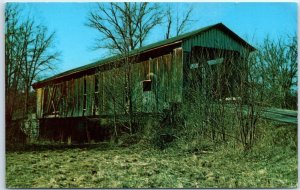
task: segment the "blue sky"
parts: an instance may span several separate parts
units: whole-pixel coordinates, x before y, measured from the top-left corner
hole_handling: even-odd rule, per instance
[[[221,22],[254,46],[262,42],[267,35],[271,38],[275,39],[289,35],[293,35],[297,33],[297,4],[284,2],[278,3],[211,3],[195,2],[197,3],[169,3],[175,11],[179,10],[177,14],[181,15],[183,10],[187,10],[183,7],[193,6],[194,9],[192,19],[196,20],[186,31],[190,31],[213,24]],[[62,54],[61,59],[57,67],[57,73],[81,66],[103,58],[109,55],[103,50],[91,51],[95,39],[97,35],[97,31],[86,26],[88,12],[95,8],[95,3],[18,3],[25,13],[34,17],[37,21],[42,23],[47,26],[50,31],[56,31],[56,47]],[[152,43],[163,39],[165,28],[157,27],[150,35],[146,43]],[[161,3],[165,7],[167,3]]]

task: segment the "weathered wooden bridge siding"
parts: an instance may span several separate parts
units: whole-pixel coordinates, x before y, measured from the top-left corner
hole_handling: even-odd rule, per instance
[[[188,97],[188,88],[190,81],[199,79],[192,76],[191,74],[198,70],[200,72],[200,66],[207,65],[207,60],[218,58],[223,55],[208,56],[206,55],[195,55],[197,48],[206,50],[211,49],[223,52],[227,54],[234,52],[236,58],[233,64],[237,66],[240,65],[238,59],[247,57],[249,52],[256,50],[250,45],[221,23],[210,26],[140,48],[129,53],[128,59],[137,56],[139,61],[134,62],[130,67],[131,81],[127,81],[128,67],[118,65],[121,58],[120,56],[115,56],[64,72],[39,82],[33,85],[37,92],[37,116],[40,118],[59,117],[57,118],[71,117],[94,116],[102,115],[123,114],[128,111],[129,100],[132,100],[132,112],[160,112],[164,109],[169,107],[171,103],[182,102],[184,97]],[[143,81],[151,79],[151,90],[143,91]],[[199,64],[198,68],[191,69],[190,64]],[[131,97],[126,96],[130,90]],[[116,62],[116,67],[111,65]]]
[[[37,114],[39,118],[48,117],[77,117],[103,115],[112,115],[116,109],[117,114],[124,114],[126,109],[126,104],[127,100],[125,91],[126,81],[126,67],[120,67],[104,71],[99,71],[95,70],[95,74],[85,76],[42,87],[37,89]],[[182,99],[183,56],[181,48],[176,48],[171,53],[156,57],[149,58],[149,60],[138,63],[132,64],[131,71],[132,79],[130,87],[132,93],[133,109],[134,112],[159,112],[168,107],[171,102],[180,102]],[[143,81],[149,79],[149,74],[152,81],[151,91],[143,92]]]

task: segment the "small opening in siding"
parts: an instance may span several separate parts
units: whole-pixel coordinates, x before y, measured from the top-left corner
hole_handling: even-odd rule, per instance
[[[143,92],[151,91],[151,87],[152,81],[150,80],[144,80],[143,83]]]

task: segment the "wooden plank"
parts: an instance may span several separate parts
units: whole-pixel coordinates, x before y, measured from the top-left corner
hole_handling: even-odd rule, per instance
[[[162,76],[161,78],[160,87],[162,92],[161,96],[163,103],[161,112],[169,107],[169,103],[168,101],[169,95],[168,91],[169,89],[168,82],[169,74],[168,69],[167,56],[169,55],[165,55],[161,57],[161,68],[160,75]]]
[[[83,116],[84,112],[83,108],[84,106],[84,100],[83,96],[84,92],[84,81],[85,77],[81,77],[83,78],[79,78],[79,88],[78,97],[79,111],[78,109],[79,116]]]
[[[92,114],[92,109],[93,105],[92,107],[94,100],[93,102],[94,92],[94,75],[88,75],[90,76],[86,76],[86,91],[87,95],[86,100],[86,110],[85,115],[87,116],[91,116]]]
[[[79,116],[79,96],[78,98],[79,94],[79,84],[80,86],[79,81],[79,79],[75,79],[74,82],[74,100],[75,104],[74,115],[72,116],[76,117]]]
[[[103,109],[104,105],[103,101],[104,99],[104,88],[103,79],[104,81],[103,76],[103,72],[100,72],[99,75],[99,109],[98,107],[100,116],[103,112],[105,110]]]
[[[180,102],[182,101],[182,97],[183,73],[183,53],[182,48],[178,48],[174,50],[174,58],[173,63],[174,65],[173,69],[174,67],[174,81],[173,85],[174,91],[174,102]]]
[[[39,118],[42,118],[43,108],[43,88],[39,88],[37,89],[36,90],[37,106],[36,110],[38,119]]]
[[[76,104],[75,88],[75,81],[73,78],[70,82],[70,94],[69,92],[70,98],[70,103],[69,112],[68,116],[71,117],[73,117],[75,113],[76,107],[75,103]]]
[[[142,110],[142,104],[143,90],[143,86],[142,88],[144,78],[143,69],[143,64],[146,62],[140,62],[142,63],[134,64],[133,67],[133,84],[134,82],[133,91],[134,96],[133,100],[134,108],[134,112],[141,112]]]

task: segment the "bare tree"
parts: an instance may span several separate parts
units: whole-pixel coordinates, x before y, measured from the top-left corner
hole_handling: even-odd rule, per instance
[[[266,38],[263,44],[259,48],[259,52],[257,53],[257,57],[256,64],[258,64],[257,70],[252,71],[258,73],[263,73],[260,78],[256,78],[259,84],[264,86],[264,90],[267,92],[264,98],[265,102],[268,106],[272,106],[286,108],[291,108],[295,106],[289,104],[289,98],[291,95],[292,89],[297,86],[297,74],[298,70],[297,53],[297,39],[295,36],[290,38],[289,37],[289,41],[282,38],[277,41]]]
[[[48,34],[47,28],[40,24],[36,24],[35,20],[32,18],[21,19],[20,15],[20,11],[17,6],[8,4],[5,11],[5,63],[6,85],[6,111],[7,119],[11,119],[13,112],[16,112],[18,104],[16,103],[22,102],[22,108],[23,116],[28,113],[29,103],[29,96],[32,83],[38,79],[44,72],[54,69],[54,61],[58,59],[59,53],[54,50],[54,33]]]
[[[88,17],[88,23],[86,25],[99,31],[99,36],[96,43],[96,48],[105,48],[109,50],[113,53],[120,54],[125,54],[132,50],[143,46],[143,43],[148,36],[150,32],[153,28],[161,23],[162,17],[161,9],[159,8],[158,4],[145,2],[138,3],[138,2],[131,3],[127,2],[122,3],[98,3],[98,7],[95,11],[91,11]]]
[[[20,24],[18,20],[19,14],[17,8],[12,6],[8,4],[5,11],[5,70],[6,78],[5,82],[6,104],[6,120],[11,120],[13,110],[17,102],[15,100],[18,95],[18,91],[20,87],[21,73],[21,59],[23,51],[19,43],[20,30],[19,27]]]
[[[191,15],[193,11],[193,8],[191,7],[187,8],[187,10],[183,10],[184,13],[180,16],[178,12],[178,10],[175,18],[174,14],[175,11],[169,6],[166,11],[165,14],[167,26],[167,29],[165,37],[167,39],[171,38],[169,37],[177,36],[185,32],[186,28],[195,20],[191,20]],[[173,35],[171,34],[174,33]],[[175,23],[175,27],[174,25]]]

